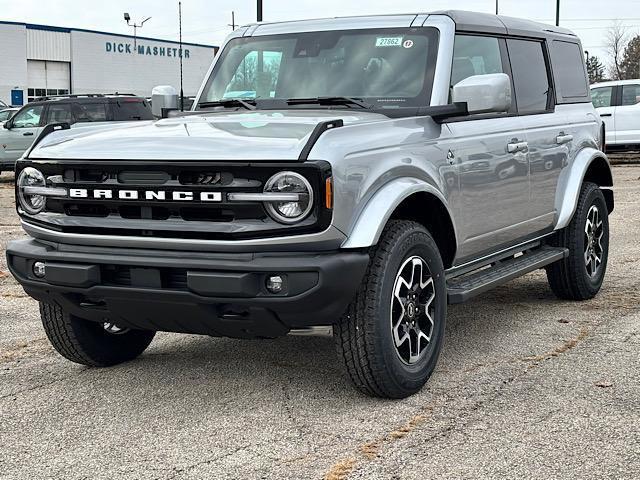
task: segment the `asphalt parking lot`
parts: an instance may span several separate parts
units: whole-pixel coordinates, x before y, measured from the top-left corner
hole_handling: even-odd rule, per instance
[[[611,218],[611,251],[607,278],[600,296],[585,303],[558,302],[550,291],[542,271],[523,277],[470,303],[449,309],[445,348],[435,374],[421,393],[403,401],[383,401],[358,395],[343,378],[330,337],[289,337],[273,341],[242,341],[160,333],[145,354],[131,363],[99,371],[67,362],[52,351],[40,326],[37,306],[8,275],[4,255],[0,258],[0,479],[140,479],[263,478],[273,479],[577,478],[640,479],[640,166],[615,166],[616,210]],[[11,173],[0,176],[0,245],[23,236],[14,209]]]

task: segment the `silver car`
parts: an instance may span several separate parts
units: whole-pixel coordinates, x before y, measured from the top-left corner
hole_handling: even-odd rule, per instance
[[[433,372],[443,343],[447,308],[536,269],[545,268],[551,289],[560,299],[583,300],[596,296],[604,280],[609,246],[608,217],[614,207],[611,170],[603,149],[604,127],[592,104],[579,40],[571,31],[517,19],[449,10],[427,14],[396,15],[256,24],[237,29],[227,40],[210,69],[190,113],[174,112],[164,119],[84,133],[62,130],[47,135],[17,163],[18,210],[29,239],[8,244],[8,266],[29,295],[40,301],[44,329],[55,348],[69,360],[89,366],[108,366],[132,359],[144,352],[157,330],[241,338],[273,338],[295,331],[332,327],[339,355],[354,386],[370,395],[400,399],[418,391]]]

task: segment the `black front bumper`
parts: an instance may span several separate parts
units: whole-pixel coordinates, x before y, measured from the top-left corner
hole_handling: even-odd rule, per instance
[[[290,253],[253,253],[223,254],[74,246],[29,240],[10,242],[6,250],[9,269],[29,295],[40,301],[58,304],[72,315],[96,322],[110,321],[122,327],[245,338],[282,336],[291,329],[333,324],[344,311],[362,280],[369,258],[366,252]],[[266,289],[266,278],[271,275],[280,275],[285,279],[281,293],[273,294]],[[46,262],[46,273],[43,279],[37,278],[32,271],[35,261]]]

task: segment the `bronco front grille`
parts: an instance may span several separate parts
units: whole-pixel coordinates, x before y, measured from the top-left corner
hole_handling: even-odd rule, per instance
[[[269,216],[263,204],[257,201],[230,202],[227,197],[229,193],[261,193],[267,180],[276,173],[283,170],[295,171],[305,176],[314,190],[316,199],[324,199],[325,180],[330,176],[329,164],[325,162],[283,163],[157,162],[49,160],[28,160],[19,162],[17,172],[30,165],[43,172],[52,186],[61,187],[79,194],[72,198],[47,197],[45,212],[31,216],[19,211],[33,223],[52,229],[65,232],[128,236],[149,236],[174,238],[221,239],[241,239],[315,232],[328,228],[332,212],[319,201],[310,215],[298,224],[286,225],[278,223]],[[82,191],[104,191],[102,198],[81,197]],[[127,198],[120,198],[126,192]]]

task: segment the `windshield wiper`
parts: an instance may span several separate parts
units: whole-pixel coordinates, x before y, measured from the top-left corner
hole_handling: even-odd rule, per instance
[[[227,108],[232,107],[243,107],[248,110],[256,110],[256,101],[252,99],[245,100],[238,98],[230,98],[214,101],[202,102],[198,104],[198,107],[215,107],[219,106]]]
[[[324,97],[301,98],[292,98],[287,100],[287,104],[292,105],[314,104],[323,105],[355,105],[361,108],[367,109],[371,109],[374,107],[361,100],[362,99],[343,96],[322,96]]]

